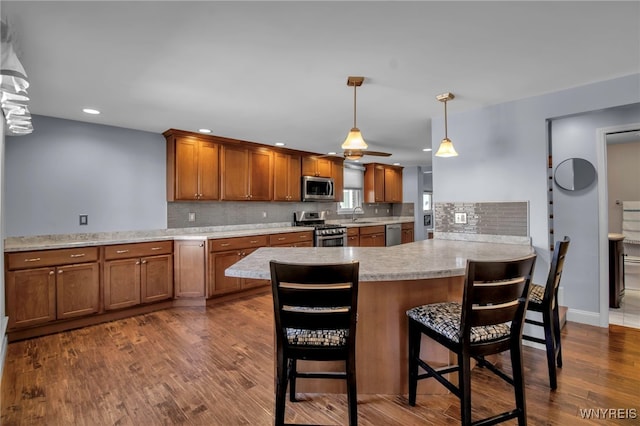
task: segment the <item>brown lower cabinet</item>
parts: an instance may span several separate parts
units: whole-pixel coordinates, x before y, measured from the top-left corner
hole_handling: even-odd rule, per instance
[[[78,317],[97,313],[100,308],[100,286],[98,254],[98,248],[94,247],[10,253],[6,255],[6,305],[9,330],[43,324],[53,321]]]
[[[359,246],[364,247],[385,247],[385,225],[376,225],[374,226],[370,226],[360,227],[359,232]]]
[[[159,242],[113,245],[105,247],[105,258],[103,275],[104,285],[104,310],[122,309],[144,303],[149,303],[173,298],[173,241],[161,241]]]
[[[206,249],[206,240],[192,239],[174,241],[174,286],[176,298],[196,298],[205,296],[206,280],[206,260],[207,256]]]
[[[407,223],[402,223],[401,228],[401,242],[402,244],[414,242],[414,223],[410,222],[405,222]]]
[[[260,247],[264,247],[268,245],[268,235],[257,236],[241,237],[209,240],[209,283],[208,296],[215,296],[269,284],[269,280],[245,279],[225,276],[225,269],[237,262]]]
[[[348,227],[347,230],[347,246],[350,247],[355,247],[360,246],[360,235],[359,228],[357,227]]]

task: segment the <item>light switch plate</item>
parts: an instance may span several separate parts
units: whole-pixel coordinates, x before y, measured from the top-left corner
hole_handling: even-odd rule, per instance
[[[466,224],[467,222],[467,214],[465,213],[455,213],[454,219],[454,223],[459,224]]]
[[[195,222],[196,218],[196,214],[193,212],[189,212],[188,217],[188,221],[191,222]]]
[[[81,226],[88,225],[88,215],[86,214],[82,214],[80,215],[79,216],[79,225]]]

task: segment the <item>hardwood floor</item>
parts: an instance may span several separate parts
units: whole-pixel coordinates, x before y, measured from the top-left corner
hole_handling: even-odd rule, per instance
[[[1,388],[1,425],[271,425],[273,409],[273,325],[270,294],[264,294],[221,304],[210,308],[175,308],[81,329],[9,344]],[[613,326],[609,330],[568,322],[563,332],[564,367],[559,370],[557,391],[549,390],[545,356],[541,350],[524,347],[528,418],[530,425],[566,425],[639,424],[640,354],[640,330]],[[457,397],[450,395],[418,396],[416,408],[408,406],[406,395],[358,395],[359,425],[459,425],[459,405]],[[286,422],[308,424],[347,424],[346,395],[305,394],[298,403],[287,403]],[[475,368],[472,380],[473,416],[478,418],[510,407],[514,399],[508,386],[483,369]],[[619,409],[614,415],[636,418],[612,418],[612,412],[595,411],[601,418],[589,420],[581,418],[580,410]],[[508,353],[497,359],[508,366]]]

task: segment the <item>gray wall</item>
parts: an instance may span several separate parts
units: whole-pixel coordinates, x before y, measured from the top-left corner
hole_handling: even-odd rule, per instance
[[[164,229],[167,223],[166,182],[166,143],[163,135],[152,133],[41,116],[33,116],[34,132],[30,135],[6,138],[5,205],[6,236],[21,236],[64,233]],[[79,226],[79,214],[89,214],[88,226]]]
[[[0,113],[0,241],[4,241],[5,232],[4,211],[5,206],[4,197],[5,193],[4,189],[5,151],[5,137],[4,133],[5,127],[5,122],[4,115]],[[1,379],[5,359],[8,342],[6,335],[6,328],[8,324],[8,317],[6,317],[5,298],[5,285],[4,272],[0,274],[0,345],[0,377]],[[0,271],[4,271],[4,245],[3,243],[0,247]]]
[[[534,279],[538,282],[544,282],[549,267],[549,230],[547,206],[548,182],[548,131],[547,120],[560,117],[635,103],[640,99],[640,75],[637,74],[549,94],[460,113],[449,112],[448,122],[449,136],[460,156],[451,158],[433,157],[434,202],[472,201],[530,201],[530,232],[538,257]],[[598,273],[589,276],[586,284],[582,279],[584,269],[598,272],[598,261],[592,254],[584,258],[576,255],[578,244],[590,247],[593,254],[597,253],[598,239],[597,224],[590,216],[598,214],[597,200],[589,196],[586,209],[579,212],[585,216],[571,228],[564,227],[563,217],[572,216],[575,211],[573,201],[559,199],[556,203],[554,193],[554,213],[561,219],[555,226],[555,235],[569,235],[577,239],[568,258],[562,284],[566,287],[563,301],[571,310],[599,313],[597,297],[599,292]],[[581,136],[583,144],[568,143],[567,150],[571,147],[571,155],[592,160],[595,149],[595,132],[593,126]],[[443,117],[433,118],[432,129],[442,129]],[[560,161],[563,154],[554,152],[554,162]],[[432,140],[437,140],[437,130],[432,132]],[[556,139],[554,149],[563,143]]]
[[[571,246],[562,280],[566,295],[572,295],[572,308],[588,312],[599,312],[599,283],[597,278],[600,274],[598,246],[598,232],[599,228],[598,193],[597,182],[590,186],[580,191],[566,191],[555,185],[553,193],[553,222],[556,239],[568,234],[572,240]],[[598,145],[596,139],[596,129],[640,121],[640,103],[626,106],[596,111],[563,118],[554,119],[551,123],[551,138],[554,168],[564,160],[574,157],[584,158],[597,167]],[[597,179],[602,179],[606,187],[607,170],[597,170]]]

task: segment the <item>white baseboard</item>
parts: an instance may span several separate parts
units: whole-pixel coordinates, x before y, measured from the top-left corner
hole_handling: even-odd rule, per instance
[[[567,321],[570,321],[600,327],[600,314],[597,312],[593,312],[580,310],[569,308],[567,312]]]

